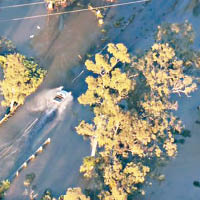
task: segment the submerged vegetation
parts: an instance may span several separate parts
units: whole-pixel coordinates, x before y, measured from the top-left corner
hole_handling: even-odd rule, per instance
[[[14,52],[16,47],[15,46],[12,42],[12,41],[9,40],[4,37],[0,37],[0,54],[3,54],[10,53]]]

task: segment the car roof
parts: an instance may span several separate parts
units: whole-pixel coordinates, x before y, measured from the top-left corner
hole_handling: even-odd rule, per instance
[[[56,95],[60,95],[65,97],[66,96],[68,92],[64,90],[60,90],[62,91],[58,91]]]

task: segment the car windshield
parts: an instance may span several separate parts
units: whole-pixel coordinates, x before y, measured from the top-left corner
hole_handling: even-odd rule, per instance
[[[63,97],[61,96],[57,96],[53,99],[59,102],[61,102],[63,99]]]

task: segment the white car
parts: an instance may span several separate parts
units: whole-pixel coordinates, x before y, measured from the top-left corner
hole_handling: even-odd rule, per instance
[[[67,96],[69,96],[69,93],[70,93],[71,96],[71,93],[72,92],[68,92],[64,90],[61,90],[57,92],[55,98],[54,96],[53,102],[59,104],[64,101]]]
[[[48,114],[48,115],[55,111],[59,113],[63,112],[64,111],[66,107],[68,107],[71,102],[73,101],[73,97],[71,92],[67,92],[67,91],[63,89],[63,86],[61,86],[57,88],[52,90],[47,101],[48,101],[46,110],[46,114]]]

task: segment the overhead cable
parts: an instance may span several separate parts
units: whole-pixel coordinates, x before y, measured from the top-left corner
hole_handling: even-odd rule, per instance
[[[32,3],[20,4],[14,5],[4,6],[0,7],[0,9],[14,8],[21,7],[29,6],[33,5],[42,4],[46,3],[43,1],[41,2],[36,2]]]
[[[33,16],[23,17],[8,19],[4,19],[0,20],[0,22],[15,21],[24,20],[40,18],[44,17],[60,15],[65,14],[75,13],[87,11],[90,11],[91,9],[86,8],[84,9],[80,9],[76,10],[66,11],[54,13],[45,14],[37,15]],[[132,4],[143,3],[151,1],[152,0],[137,0],[139,1],[134,1],[121,3],[108,5],[93,7],[93,9],[98,9],[109,8],[123,6],[131,5]]]

